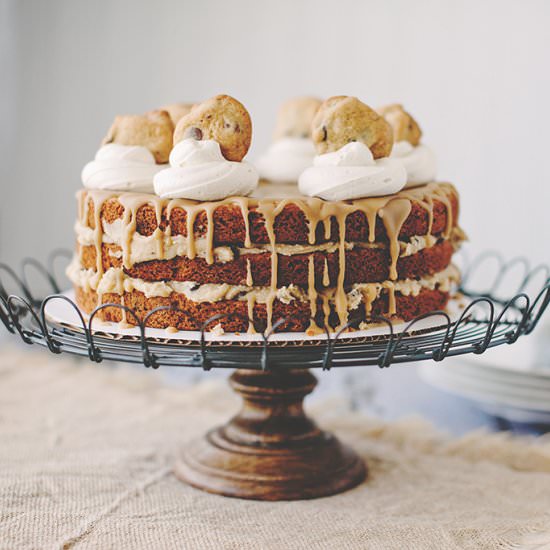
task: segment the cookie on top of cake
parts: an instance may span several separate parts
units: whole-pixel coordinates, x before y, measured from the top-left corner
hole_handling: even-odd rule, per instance
[[[267,182],[279,184],[296,184],[301,173],[310,166],[315,155],[315,149],[311,139],[311,124],[322,102],[319,98],[312,97],[297,97],[286,101],[281,106],[278,113],[272,144],[266,152],[258,159],[257,164],[261,179]]]
[[[163,110],[140,116],[117,117],[96,157],[83,171],[84,190],[78,192],[77,250],[68,272],[74,286],[79,307],[89,314],[98,304],[115,303],[129,307],[150,326],[178,330],[196,330],[216,314],[224,315],[206,328],[211,330],[218,325],[227,332],[271,330],[314,333],[348,326],[369,326],[372,318],[381,315],[400,321],[445,307],[460,274],[450,261],[464,237],[458,225],[458,194],[451,184],[434,182],[435,164],[431,151],[420,144],[420,126],[399,105],[375,110],[353,97],[335,96],[317,105],[308,134],[317,152],[299,176],[292,196],[263,198],[257,189],[259,176],[254,166],[244,160],[252,139],[252,124],[246,108],[234,98],[222,94],[193,106],[178,119]],[[98,315],[104,320],[134,324],[136,320],[119,308],[104,308]],[[299,115],[295,124],[281,124],[280,136],[306,131]],[[149,315],[153,309],[163,306],[164,310]]]

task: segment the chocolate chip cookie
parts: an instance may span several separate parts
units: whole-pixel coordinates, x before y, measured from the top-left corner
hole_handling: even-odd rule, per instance
[[[278,113],[276,127],[274,134],[275,141],[285,137],[306,138],[310,138],[311,126],[312,122],[322,102],[320,99],[313,97],[301,97],[288,100],[281,105]]]
[[[162,164],[168,162],[169,155],[172,148],[172,139],[174,127],[168,112],[161,110],[156,110],[140,115],[122,115],[116,116],[114,121],[102,143],[102,144],[115,143],[125,145],[137,145],[147,147],[153,154],[157,164]]]
[[[173,123],[175,127],[181,118],[186,115],[190,112],[194,104],[192,103],[182,103],[174,103],[163,106],[161,109],[168,112]]]
[[[312,125],[312,139],[319,154],[336,151],[348,143],[353,142],[361,142],[368,146],[375,159],[389,156],[393,145],[393,132],[389,123],[375,111],[355,97],[343,96],[334,96],[323,102],[314,118]]]
[[[377,109],[378,113],[382,115],[388,122],[392,126],[394,139],[395,142],[402,141],[408,141],[411,145],[416,146],[419,144],[422,134],[422,132],[417,122],[408,112],[404,110],[403,106],[399,104],[391,104]]]
[[[174,133],[174,144],[188,138],[199,140],[214,140],[219,143],[223,156],[229,161],[242,161],[250,146],[252,134],[252,125],[249,113],[239,101],[227,95],[219,95],[194,106],[190,112],[179,120]]]

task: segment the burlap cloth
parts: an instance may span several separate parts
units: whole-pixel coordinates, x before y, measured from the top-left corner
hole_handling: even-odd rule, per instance
[[[447,439],[420,419],[389,423],[344,411],[337,404],[319,403],[309,409],[324,426],[337,432],[369,461],[369,481],[342,495],[311,501],[270,503],[230,499],[207,494],[184,485],[171,474],[171,464],[178,447],[208,428],[227,419],[238,408],[238,400],[221,382],[204,373],[204,382],[194,387],[163,386],[158,372],[126,367],[114,369],[36,350],[22,352],[4,345],[0,355],[0,548],[126,548],[245,549],[282,548],[379,549],[550,548],[550,439],[514,439],[502,434],[474,433],[460,439]]]

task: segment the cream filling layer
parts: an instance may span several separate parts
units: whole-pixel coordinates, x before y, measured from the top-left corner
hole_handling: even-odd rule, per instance
[[[168,282],[164,281],[151,282],[136,278],[127,277],[121,268],[111,268],[106,270],[101,277],[92,269],[86,270],[80,269],[77,262],[73,260],[67,269],[66,274],[71,282],[87,291],[92,290],[100,294],[112,293],[121,295],[135,290],[143,293],[146,298],[162,297],[167,298],[173,293],[183,294],[188,299],[198,303],[207,302],[216,302],[226,300],[232,300],[247,301],[252,295],[257,303],[266,303],[272,298],[271,287],[251,287],[243,285],[217,284],[199,284],[188,281],[181,282],[173,281]],[[276,290],[275,298],[283,303],[287,304],[296,299],[300,301],[307,301],[307,293],[301,288],[291,284]]]
[[[423,289],[431,290],[438,289],[444,292],[448,292],[452,289],[453,285],[460,282],[460,272],[457,267],[451,264],[443,270],[430,276],[423,277],[420,279],[407,279],[395,281],[386,281],[378,283],[364,283],[354,284],[351,289],[347,294],[348,306],[349,310],[357,309],[362,302],[367,298],[371,301],[379,296],[385,288],[386,289],[399,293],[404,296],[418,296]]]
[[[130,264],[134,264],[154,260],[169,260],[175,257],[187,257],[189,252],[188,240],[186,236],[163,234],[159,247],[159,239],[157,235],[145,236],[134,233],[129,243],[130,255]],[[240,255],[251,254],[260,254],[273,251],[270,244],[256,244],[251,248],[241,247],[217,246],[213,248],[215,263],[225,263],[233,260]],[[316,245],[296,244],[275,244],[276,253],[286,256],[319,252],[333,253],[338,251],[339,247],[338,243],[329,242]],[[400,257],[406,257],[417,253],[436,244],[437,238],[431,235],[411,237],[408,242],[399,241]],[[112,223],[103,222],[103,243],[121,246],[125,242],[123,220],[119,218]],[[96,242],[94,230],[77,222],[75,228],[78,243],[82,246],[95,246]],[[208,258],[209,243],[206,238],[195,238],[194,243],[195,256],[201,258]],[[348,251],[357,247],[372,248],[383,248],[388,246],[384,243],[351,242],[344,245]],[[463,234],[459,228],[454,228],[450,238],[453,243],[458,245],[463,239]],[[109,251],[110,256],[119,258],[123,255],[121,251]]]
[[[110,268],[101,275],[91,269],[87,270],[80,269],[77,259],[72,261],[66,272],[69,280],[86,291],[93,290],[100,294],[112,293],[121,295],[134,290],[141,292],[148,298],[161,297],[169,297],[173,292],[184,295],[188,299],[195,302],[216,302],[226,300],[248,301],[252,296],[257,303],[267,303],[274,297],[270,287],[254,287],[242,285],[218,284],[200,284],[188,281],[183,282],[169,281],[148,282],[141,279],[127,277],[121,268]],[[348,310],[354,310],[367,298],[372,302],[385,290],[396,292],[406,296],[417,296],[424,289],[439,289],[445,292],[451,291],[453,283],[460,282],[460,272],[454,265],[450,265],[445,270],[418,280],[413,279],[355,284],[347,293]],[[275,298],[286,304],[294,300],[305,302],[310,300],[306,291],[292,284],[275,290]],[[318,294],[332,301],[335,289],[329,287]]]

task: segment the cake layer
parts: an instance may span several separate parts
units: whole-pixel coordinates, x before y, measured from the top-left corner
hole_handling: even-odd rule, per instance
[[[246,303],[248,315],[256,326],[256,306],[261,320],[264,310],[267,330],[273,326],[276,304],[291,305],[306,304],[312,317],[321,316],[322,326],[331,318],[331,326],[342,328],[363,304],[367,313],[387,295],[388,316],[396,315],[396,295],[417,298],[408,290],[411,285],[420,285],[420,290],[445,292],[443,279],[434,282],[434,277],[444,277],[453,253],[463,236],[457,225],[458,195],[451,184],[430,183],[388,196],[333,202],[308,197],[272,198],[233,197],[213,202],[195,202],[181,199],[165,200],[153,195],[91,191],[79,192],[79,216],[76,228],[79,245],[73,272],[73,283],[84,292],[97,292],[105,296],[113,293],[131,301],[140,293],[144,300],[163,299],[179,304],[182,296],[206,310],[219,309],[221,301]],[[205,293],[211,297],[197,301],[197,297]]]
[[[210,245],[206,238],[195,238],[193,245],[193,255],[189,254],[189,244],[186,236],[165,234],[160,240],[157,235],[145,236],[134,233],[130,242],[127,241],[122,223],[119,219],[116,224],[105,224],[101,243],[103,260],[108,263],[114,258],[123,259],[125,246],[129,248],[126,264],[128,266],[153,260],[168,260],[176,257],[201,258],[207,260],[211,255],[214,263],[224,263],[238,258],[243,255],[261,254],[275,250],[278,255],[289,256],[321,251],[329,253],[338,251],[340,243],[330,241],[312,244],[287,244],[275,243],[273,247],[269,244],[254,243],[247,247],[236,245]],[[418,235],[408,237],[404,240],[398,240],[399,256],[408,256],[431,246],[440,240],[447,238],[458,244],[465,238],[460,228],[455,226],[447,237],[442,234]],[[80,248],[97,247],[95,231],[76,223],[77,244]],[[344,245],[347,251],[359,247],[376,248],[388,248],[389,243],[383,242],[345,241]]]
[[[138,263],[124,270],[127,275],[147,281],[190,281],[198,283],[225,283],[235,285],[263,286],[270,284],[272,263],[270,252],[264,251],[259,253],[251,254],[244,252],[239,254],[232,253],[234,259],[208,264],[204,258],[175,257],[168,260],[155,260]],[[307,289],[309,282],[309,267],[310,255],[314,258],[315,283],[317,288],[336,286],[338,279],[340,262],[338,251],[328,249],[309,253],[288,255],[278,253],[277,264],[277,288],[293,284]],[[380,282],[390,278],[390,253],[388,247],[355,246],[345,252],[346,256],[344,285],[350,285],[356,283]],[[457,243],[455,241],[442,239],[429,247],[423,248],[412,254],[407,254],[407,247],[403,248],[403,254],[397,261],[397,279],[418,278],[441,271],[449,265]],[[102,266],[105,271],[111,268],[122,268],[122,260],[120,247],[114,245],[102,244]],[[81,268],[95,270],[97,262],[95,246],[84,246],[80,248]]]
[[[247,311],[248,318],[252,319],[256,327],[256,309],[266,312],[268,321],[276,322],[279,317],[299,313],[301,317],[307,312],[307,319],[314,317],[319,328],[325,325],[337,326],[339,317],[337,310],[338,291],[334,288],[312,293],[292,284],[274,291],[269,286],[256,287],[221,284],[207,284],[201,285],[189,282],[149,282],[128,277],[121,269],[112,268],[100,276],[92,270],[75,270],[70,274],[76,289],[78,304],[89,313],[98,305],[108,303],[121,303],[137,311],[141,319],[155,307],[166,306],[176,307],[189,312],[188,322],[203,323],[215,314]],[[452,265],[442,271],[419,280],[409,279],[376,283],[353,284],[345,290],[344,306],[350,318],[378,314],[390,317],[402,317],[403,312],[398,309],[398,296],[414,299],[404,301],[409,309],[413,307],[412,303],[423,296],[426,291],[437,291],[447,295],[459,278],[458,270]],[[386,309],[380,309],[384,303]]]
[[[312,334],[318,331],[312,328],[310,303],[293,299],[288,304],[276,299],[270,306],[265,303],[255,303],[251,312],[246,301],[228,300],[206,303],[189,300],[185,295],[174,293],[168,297],[158,297],[148,298],[141,292],[135,290],[122,294],[106,294],[102,296],[102,303],[123,303],[134,311],[141,320],[151,311],[158,307],[175,307],[187,313],[167,310],[158,312],[149,317],[147,326],[157,328],[171,328],[181,330],[197,330],[212,317],[219,314],[230,314],[225,318],[214,320],[206,329],[213,330],[219,325],[225,332],[245,332],[251,329],[249,318],[253,319],[253,330],[263,332],[269,325],[269,317],[276,323],[280,318],[285,321],[275,329],[280,332],[307,332]],[[443,309],[446,305],[449,298],[449,292],[438,289],[422,289],[417,296],[396,293],[392,298],[388,292],[384,292],[372,302],[370,316],[366,315],[364,303],[351,311],[350,320],[361,320],[380,315],[387,315],[390,300],[394,300],[395,314],[390,317],[402,319],[406,321],[431,311]],[[76,287],[76,298],[81,308],[89,314],[98,304],[98,296],[95,291]],[[104,308],[97,316],[100,320],[116,322],[125,322],[131,325],[137,324],[130,314],[126,315],[118,308]],[[329,322],[334,328],[338,323],[338,316],[331,310]],[[323,325],[323,312],[319,310],[314,314],[318,325]]]
[[[181,199],[163,200],[151,195],[123,194],[86,190],[78,192],[81,224],[94,230],[98,221],[108,224],[127,219],[124,225],[131,223],[133,231],[142,236],[152,236],[158,228],[162,232],[169,230],[170,235],[188,236],[192,225],[194,238],[207,236],[215,244],[227,244],[244,245],[248,243],[268,244],[273,239],[275,243],[310,244],[329,241],[338,242],[340,238],[340,222],[345,224],[345,240],[349,242],[387,241],[391,239],[382,211],[392,209],[395,204],[401,211],[403,206],[399,201],[407,201],[409,205],[405,216],[399,225],[397,237],[405,239],[414,235],[441,234],[447,227],[456,225],[458,213],[458,198],[453,185],[441,183],[412,188],[390,196],[333,203],[314,198],[260,199],[237,197],[211,203],[198,203]]]

